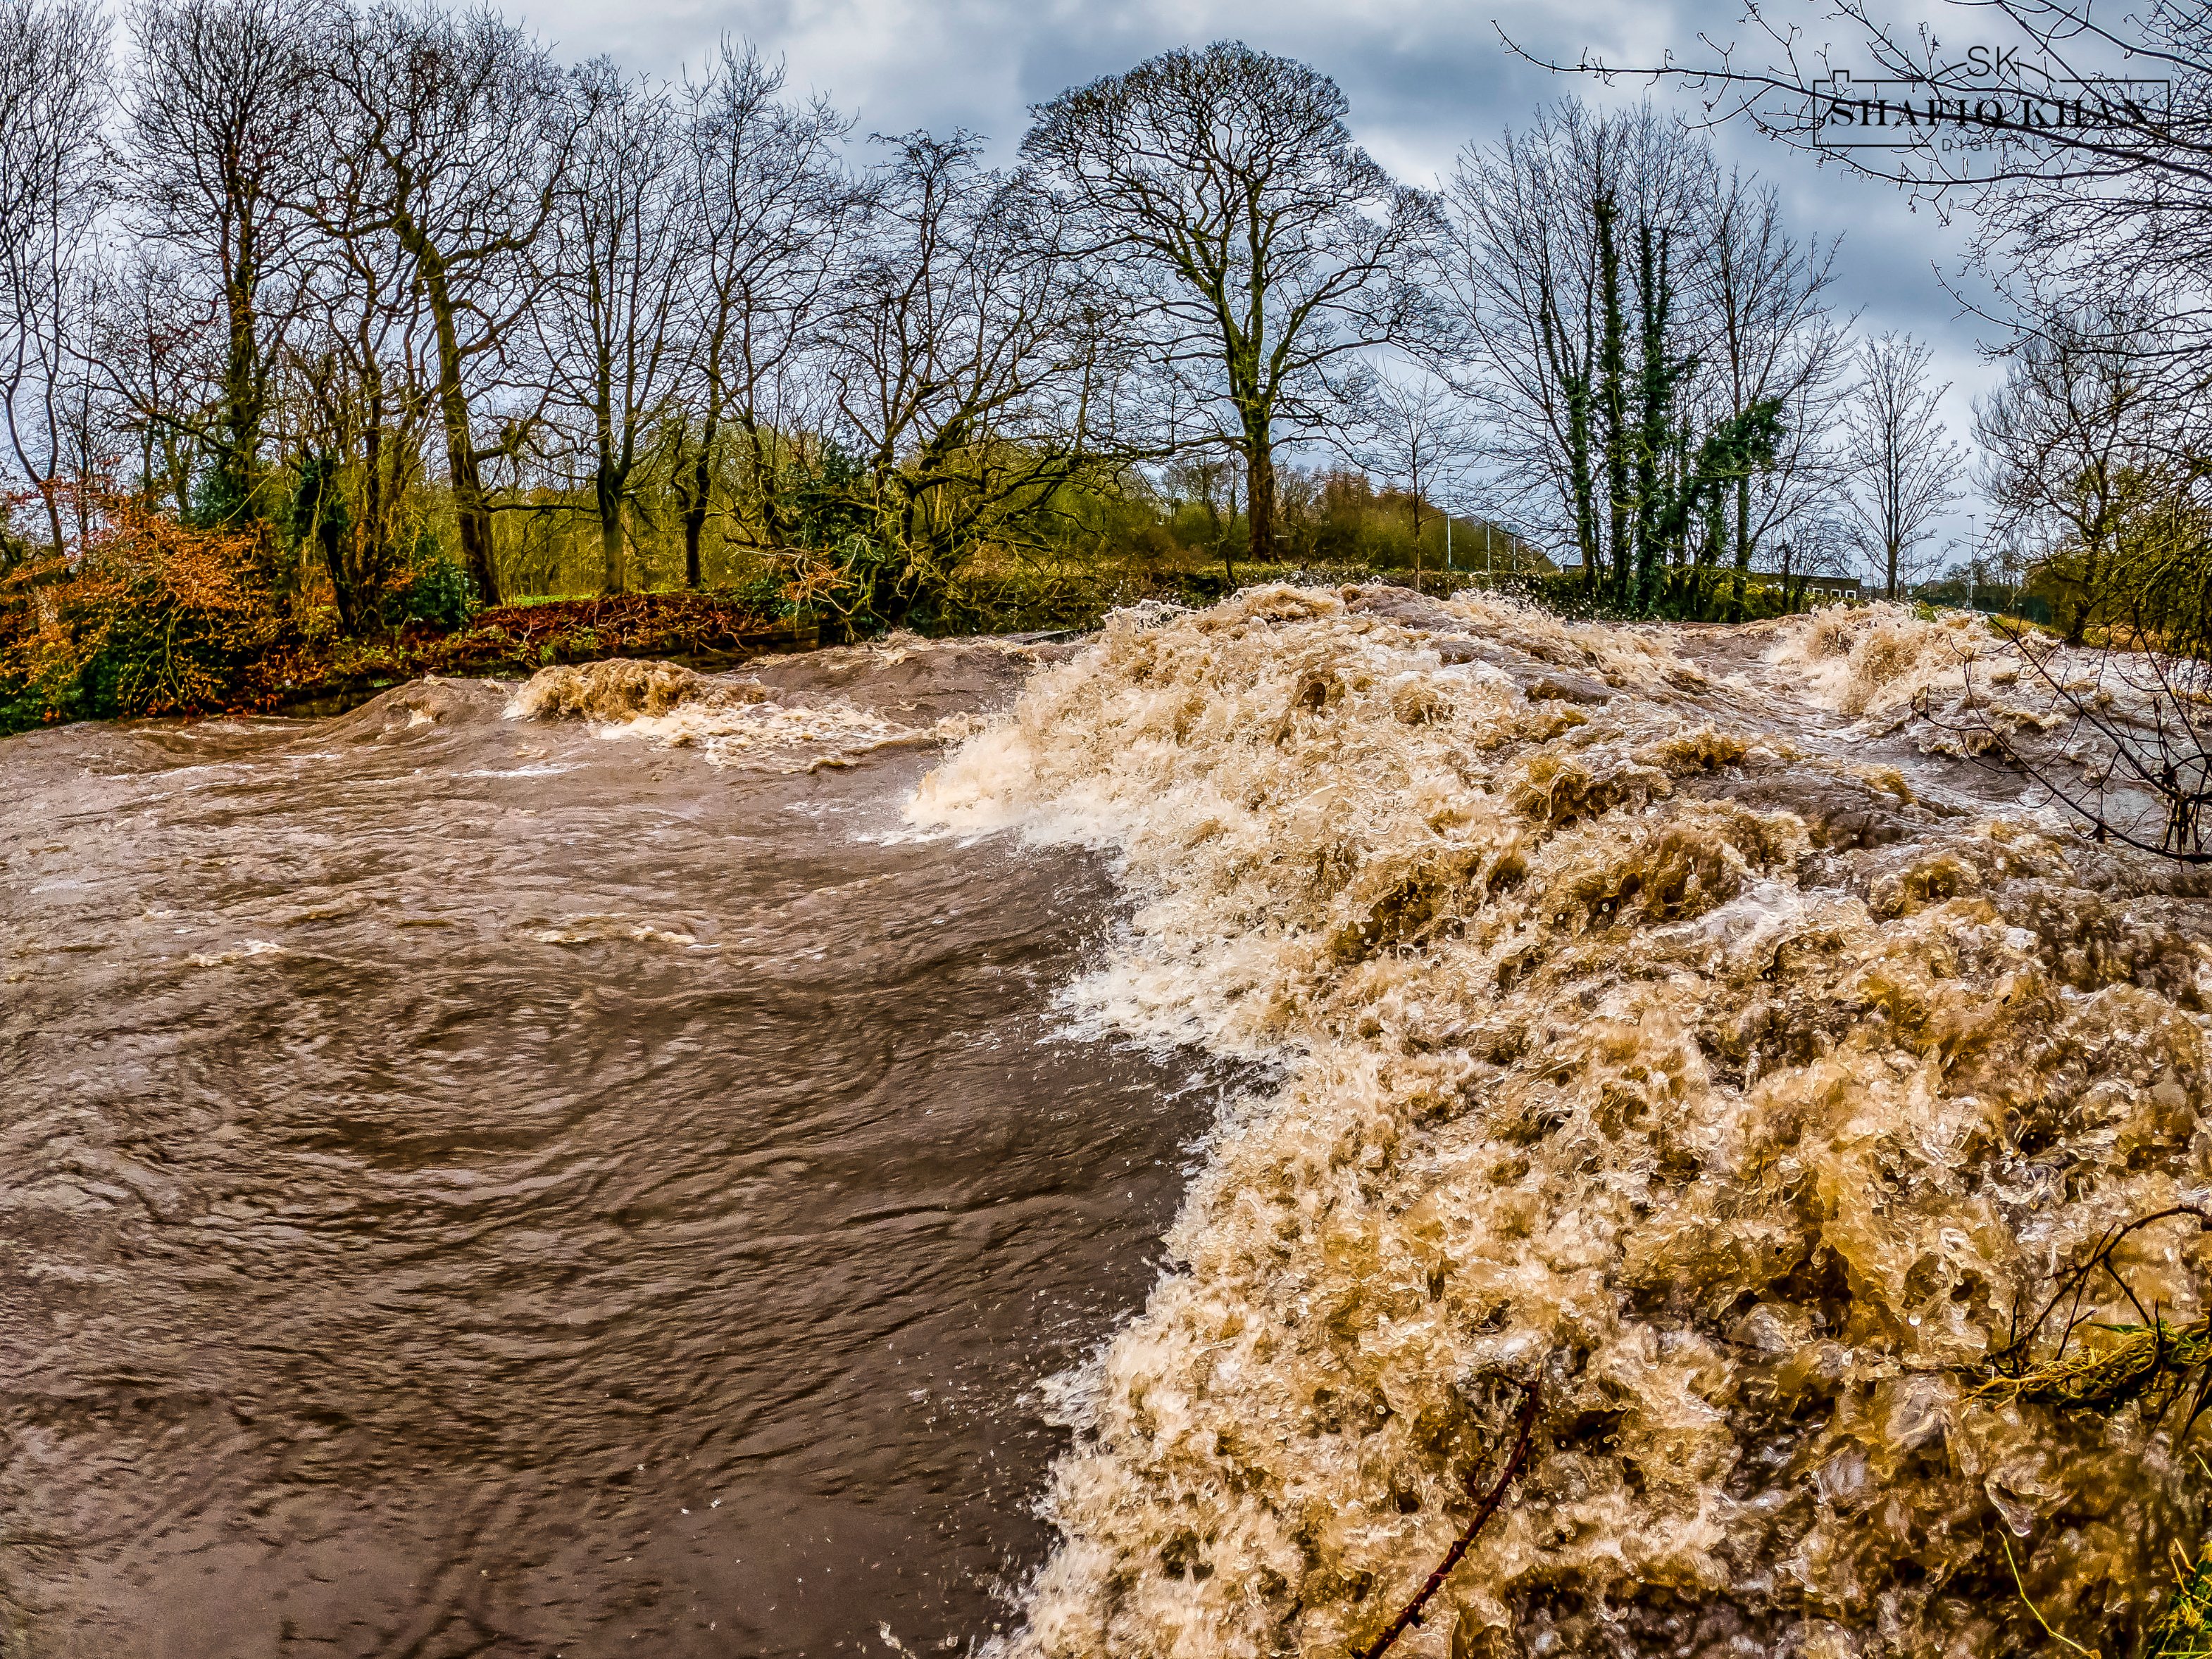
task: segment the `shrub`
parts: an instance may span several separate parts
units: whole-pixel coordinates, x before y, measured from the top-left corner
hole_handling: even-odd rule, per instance
[[[398,622],[402,625],[415,622],[447,629],[464,628],[483,606],[466,568],[426,531],[418,540],[410,555],[405,582],[398,592]]]
[[[103,500],[97,530],[67,568],[52,562],[11,574],[0,590],[0,725],[9,730],[61,719],[201,713],[258,705],[270,702],[288,661],[289,625],[257,576],[267,560],[256,532],[186,526],[125,499]]]

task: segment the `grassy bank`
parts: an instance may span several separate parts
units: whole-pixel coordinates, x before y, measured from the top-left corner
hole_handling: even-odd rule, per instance
[[[426,675],[520,678],[546,665],[622,655],[674,659],[705,667],[725,665],[755,652],[814,642],[814,629],[745,594],[678,592],[545,600],[484,609],[464,606],[453,620],[411,617],[365,636],[345,635],[327,607],[276,607],[203,548],[179,546],[126,565],[112,561],[74,572],[34,568],[0,579],[0,734],[75,720],[234,714],[334,712],[394,684]]]
[[[1091,629],[1114,608],[1149,601],[1203,608],[1239,588],[1275,582],[1328,586],[1384,580],[1442,594],[1475,586],[1504,590],[1566,615],[1603,614],[1607,602],[1571,572],[1491,575],[1356,560],[1259,562],[1168,556],[975,558],[937,576],[763,557],[730,585],[705,590],[538,598],[484,609],[456,565],[433,545],[367,601],[356,592],[350,630],[310,572],[289,568],[267,535],[191,526],[123,501],[105,502],[100,535],[71,561],[20,563],[0,577],[0,733],[80,719],[335,712],[394,684],[424,675],[521,678],[547,665],[619,656],[669,658],[704,668],[726,667],[757,652],[876,637],[899,627],[933,635]],[[1738,601],[1711,580],[1669,588],[1661,616],[1771,616],[1803,597],[1756,580]]]

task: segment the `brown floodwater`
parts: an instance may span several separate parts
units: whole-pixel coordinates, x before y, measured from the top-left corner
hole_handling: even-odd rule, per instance
[[[1167,1241],[1174,1266],[1097,1359],[1055,1392],[1079,1431],[1047,1499],[1064,1538],[1028,1592],[1029,1623],[993,1659],[1148,1659],[1391,1652],[1391,1659],[1960,1659],[2165,1650],[2150,1628],[2212,1530],[2203,1431],[2153,1394],[2081,1411],[2038,1367],[2101,1352],[2146,1309],[2188,1327],[2211,1306],[2212,889],[2204,872],[2096,842],[2001,768],[2081,781],[2114,764],[2033,689],[2088,665],[2021,661],[1980,623],[1875,605],[1724,632],[1575,623],[1472,593],[1439,603],[1395,589],[1264,587],[1197,613],[1127,611],[923,783],[912,821],[1115,849],[1142,904],[1079,989],[1103,1021],[1279,1068],[1223,1115]],[[2114,696],[2106,729],[2189,730],[2201,715]],[[1516,1444],[1525,1455],[1504,1501],[1462,1557],[1465,1530]],[[2065,1307],[2102,1330],[2037,1316],[2069,1281]],[[1420,1626],[1396,1622],[1429,1584]]]
[[[1001,1592],[1042,1559],[1048,1540],[1033,1505],[1061,1438],[1040,1419],[1036,1384],[1079,1358],[1141,1301],[1214,1089],[1189,1061],[1070,1036],[1053,1001],[1115,924],[1109,874],[1082,853],[899,835],[899,806],[936,750],[895,744],[811,772],[715,766],[696,750],[601,740],[585,723],[505,720],[502,689],[466,683],[410,687],[337,720],[61,728],[0,743],[0,1653],[113,1656],[883,1654],[881,1624],[916,1654],[960,1650],[1011,1620]],[[1022,665],[1000,652],[940,649],[781,662],[764,676],[798,701],[833,690],[914,725],[1011,696]]]

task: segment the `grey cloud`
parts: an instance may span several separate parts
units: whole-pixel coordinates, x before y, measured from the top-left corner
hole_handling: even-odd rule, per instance
[[[1621,63],[1693,52],[1711,9],[1657,0],[1518,0],[1470,9],[1422,0],[1375,0],[1349,6],[1324,0],[1203,0],[1203,3],[1072,3],[1070,0],[556,0],[532,15],[571,55],[605,52],[635,67],[667,74],[700,58],[725,30],[787,58],[794,85],[828,91],[866,132],[961,126],[988,135],[995,154],[1011,159],[1033,103],[1168,47],[1229,37],[1312,62],[1336,78],[1351,100],[1355,127],[1373,153],[1408,179],[1428,184],[1449,171],[1458,149],[1524,124],[1536,106],[1570,93],[1605,102],[1650,96],[1697,113],[1695,100],[1625,79],[1608,87],[1586,77],[1550,75],[1505,50],[1492,17],[1528,50],[1570,62],[1589,47]],[[1799,230],[1844,238],[1838,264],[1838,296],[1869,331],[1899,328],[1935,342],[1943,374],[1956,383],[1948,405],[1954,430],[1964,434],[1970,396],[1995,380],[1975,350],[1976,322],[1960,317],[1932,266],[1956,267],[1964,237],[1889,191],[1724,126],[1715,136],[1722,153],[1777,184]]]

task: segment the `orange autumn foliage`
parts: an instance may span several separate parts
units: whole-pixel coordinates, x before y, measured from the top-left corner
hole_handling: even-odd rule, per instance
[[[290,657],[290,620],[256,575],[264,552],[257,532],[188,526],[124,496],[102,496],[84,546],[66,561],[42,560],[0,579],[0,730],[71,718],[198,714],[265,707],[280,693]]]

